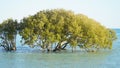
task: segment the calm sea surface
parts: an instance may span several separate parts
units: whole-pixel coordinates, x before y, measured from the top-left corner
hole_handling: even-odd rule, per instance
[[[114,30],[118,33],[117,34],[118,39],[114,42],[113,47],[113,49],[112,50],[102,51],[94,53],[90,53],[82,52],[78,51],[73,53],[70,51],[59,53],[42,53],[39,49],[35,48],[32,49],[26,46],[19,46],[21,45],[20,42],[17,43],[18,50],[15,52],[5,52],[0,46],[0,68],[120,68],[120,29],[116,29]],[[17,41],[19,41],[19,39],[18,37]]]

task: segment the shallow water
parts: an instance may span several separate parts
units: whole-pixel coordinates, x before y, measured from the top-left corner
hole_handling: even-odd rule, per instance
[[[120,49],[120,30],[116,30],[118,38],[114,43],[113,45],[113,49],[111,50],[96,52],[92,53],[82,52],[78,51],[73,53],[70,51],[58,53],[43,53],[38,49],[31,49],[26,46],[19,46],[18,45],[18,50],[15,52],[5,52],[1,47],[0,50],[0,68],[120,68],[120,51],[119,53]],[[17,45],[21,44],[19,43],[17,43]]]

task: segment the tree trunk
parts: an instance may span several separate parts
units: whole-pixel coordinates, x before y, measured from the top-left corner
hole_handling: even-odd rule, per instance
[[[72,52],[74,52],[74,48],[72,46]]]
[[[66,47],[68,43],[65,41],[61,41],[63,42],[59,42],[53,51],[53,52],[60,51],[64,49],[66,48],[64,47]],[[63,48],[62,45],[65,45]]]
[[[68,43],[65,43],[63,47],[62,46],[62,50],[66,50],[65,49]]]
[[[59,42],[53,51],[54,52],[61,50],[60,49],[60,44]]]
[[[51,45],[52,44],[48,43],[47,48],[47,52],[50,52],[51,50]]]
[[[16,48],[16,44],[14,42],[12,45],[12,50],[14,50],[15,52]]]

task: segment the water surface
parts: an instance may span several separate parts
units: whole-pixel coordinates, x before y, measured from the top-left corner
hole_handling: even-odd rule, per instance
[[[5,52],[1,47],[0,50],[0,68],[120,68],[120,51],[119,53],[120,49],[120,30],[118,29],[116,29],[117,34],[118,38],[114,43],[113,45],[113,49],[111,50],[96,52],[92,53],[82,52],[78,51],[73,53],[71,51],[67,51],[59,53],[43,53],[38,49],[31,49],[26,46],[19,46],[20,44],[18,41],[17,45],[18,49],[16,52]],[[19,41],[19,39],[17,40]]]

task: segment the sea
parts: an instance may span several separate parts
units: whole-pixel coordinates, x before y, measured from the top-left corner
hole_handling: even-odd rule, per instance
[[[49,53],[41,51],[39,47],[31,48],[29,46],[23,45],[20,43],[20,36],[17,36],[17,51],[8,52],[4,51],[4,50],[1,46],[0,49],[0,68],[120,68],[120,29],[114,29],[117,35],[117,39],[113,44],[113,48],[110,50],[106,50],[95,52],[86,52],[77,50],[74,52],[70,51],[72,50],[67,50],[62,52],[52,53],[54,52],[49,52]]]

